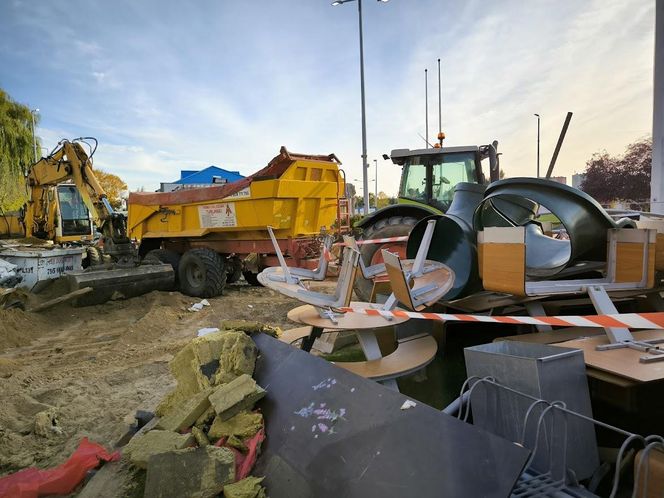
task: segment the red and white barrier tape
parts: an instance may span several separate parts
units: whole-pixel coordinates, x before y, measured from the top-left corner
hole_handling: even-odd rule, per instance
[[[378,244],[394,242],[404,242],[408,240],[408,236],[399,236],[397,237],[392,237],[376,239],[362,240],[358,240],[356,241],[358,245],[371,244]],[[342,241],[334,244],[336,246],[345,245]]]
[[[354,309],[350,307],[344,307],[340,311],[357,313],[375,316],[407,318],[443,321],[481,322],[486,323],[519,324],[561,326],[567,327],[571,326],[594,327],[600,328],[613,327],[641,329],[664,329],[664,312],[615,314],[605,315],[570,316],[541,316],[537,317],[521,316],[495,316],[414,312],[402,311],[385,311],[374,309]]]

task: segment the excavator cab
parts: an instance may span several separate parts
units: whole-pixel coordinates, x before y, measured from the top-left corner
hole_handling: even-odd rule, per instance
[[[55,229],[57,242],[65,242],[87,240],[92,240],[93,236],[93,225],[91,215],[82,198],[76,186],[72,184],[61,184],[56,186],[56,218],[57,220]]]

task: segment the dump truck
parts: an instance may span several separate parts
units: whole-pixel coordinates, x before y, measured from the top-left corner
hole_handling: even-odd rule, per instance
[[[349,227],[348,201],[345,197],[345,175],[339,167],[341,163],[335,155],[313,155],[292,153],[282,146],[279,153],[264,168],[248,177],[226,185],[187,189],[170,192],[131,193],[128,202],[128,235],[139,244],[139,255],[146,260],[154,259],[171,265],[176,272],[178,289],[189,296],[212,297],[221,294],[226,284],[237,281],[243,275],[248,284],[259,285],[257,276],[265,267],[278,265],[276,254],[267,230],[268,225],[273,228],[279,246],[289,265],[314,268],[319,256],[321,236]]]
[[[438,136],[440,142],[433,147],[424,149],[394,149],[389,156],[385,155],[384,159],[391,159],[394,164],[402,166],[402,171],[397,203],[378,210],[356,223],[355,227],[361,230],[360,240],[391,238],[406,236],[420,220],[430,216],[444,214],[451,205],[456,185],[460,183],[472,183],[484,185],[499,179],[499,158],[497,153],[498,141],[486,145],[458,146],[447,147],[443,145],[444,133]],[[381,249],[386,249],[399,254],[402,258],[406,258],[406,242],[401,241],[373,244],[362,244],[360,251],[365,265],[369,266],[382,263]],[[361,301],[369,301],[374,283],[360,274],[356,279],[355,291]],[[488,160],[488,177],[483,173],[482,162]]]

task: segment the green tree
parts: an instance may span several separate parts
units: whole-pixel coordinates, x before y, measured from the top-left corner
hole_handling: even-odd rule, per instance
[[[32,123],[32,118],[30,108],[14,101],[7,93],[0,89],[0,179],[0,209],[6,211],[18,208],[24,203],[27,197],[24,180],[25,171],[34,161],[34,151]],[[38,116],[35,116],[35,124],[38,120]]]
[[[628,145],[624,154],[619,156],[611,156],[605,151],[593,154],[586,164],[585,177],[580,188],[601,203],[609,203],[613,201],[627,201],[636,209],[642,204],[647,204],[650,196],[650,182],[652,155],[652,142],[650,138],[645,138]]]

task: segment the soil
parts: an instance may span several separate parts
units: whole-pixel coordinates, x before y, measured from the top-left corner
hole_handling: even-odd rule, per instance
[[[175,292],[155,292],[124,301],[115,301],[92,307],[74,308],[67,302],[37,314],[16,309],[0,310],[0,476],[30,466],[49,468],[65,462],[84,436],[111,449],[133,422],[136,409],[153,410],[161,399],[174,385],[167,363],[179,349],[195,336],[200,328],[217,326],[223,319],[246,319],[291,329],[286,313],[300,303],[262,287],[252,287],[241,281],[227,287],[223,296],[207,300],[211,304],[198,313],[186,310],[198,300]],[[28,304],[33,305],[55,297],[61,290],[57,281],[41,295],[30,295]],[[46,418],[54,427],[35,431],[35,421]]]

